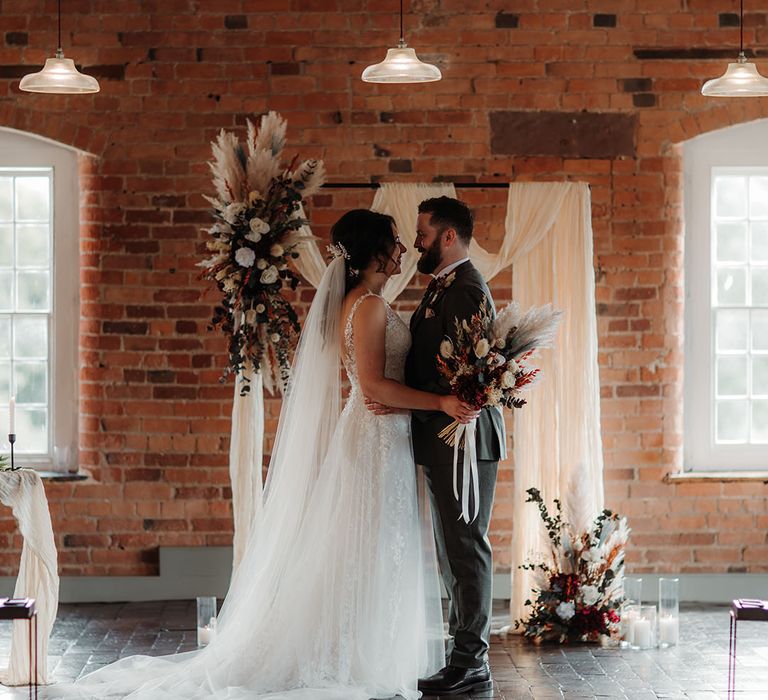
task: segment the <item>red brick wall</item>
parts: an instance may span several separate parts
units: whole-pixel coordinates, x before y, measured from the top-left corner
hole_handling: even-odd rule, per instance
[[[709,130],[768,116],[766,100],[712,100],[699,96],[700,82],[723,72],[727,60],[710,52],[738,44],[738,29],[731,27],[737,0],[518,0],[418,0],[406,17],[407,38],[425,59],[440,63],[444,80],[419,87],[365,85],[358,74],[397,40],[396,2],[328,0],[197,0],[72,0],[64,4],[64,51],[101,80],[101,94],[75,97],[21,95],[17,77],[50,55],[55,45],[55,5],[41,0],[0,0],[0,125],[51,137],[89,153],[81,158],[81,456],[93,482],[47,485],[64,574],[144,574],[156,572],[158,545],[218,545],[230,542],[227,448],[232,386],[217,382],[224,360],[224,342],[206,329],[214,297],[196,277],[209,183],[209,143],[219,129],[242,129],[245,117],[275,108],[289,119],[289,151],[324,158],[331,180],[431,181],[584,180],[592,186],[607,505],[629,515],[633,535],[628,560],[635,571],[768,571],[766,486],[722,483],[664,484],[661,477],[682,464],[682,255],[680,142]],[[487,190],[461,192],[479,211],[478,237],[492,249],[503,228],[504,194]],[[499,569],[509,568],[508,545],[514,516],[510,504],[512,468],[503,466],[492,531]],[[312,206],[315,228],[322,236],[341,210],[370,204],[372,192],[328,190]],[[19,542],[12,520],[0,520],[0,574],[15,569]],[[747,14],[746,45],[763,46],[768,38],[765,14]],[[528,126],[500,137],[491,115],[502,110]],[[511,275],[505,272],[491,286],[499,302],[509,297]],[[617,134],[602,144],[596,118]],[[568,130],[578,117],[588,125],[579,134]],[[273,431],[278,405],[271,402],[268,430]],[[409,290],[404,307],[415,302],[416,290]]]

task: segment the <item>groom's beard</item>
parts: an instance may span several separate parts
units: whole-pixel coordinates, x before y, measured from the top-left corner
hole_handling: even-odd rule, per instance
[[[420,273],[427,274],[432,274],[438,267],[442,260],[441,236],[437,236],[429,248],[423,252],[417,263],[417,268]]]

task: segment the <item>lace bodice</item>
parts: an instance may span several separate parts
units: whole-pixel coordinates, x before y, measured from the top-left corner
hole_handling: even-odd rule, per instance
[[[353,389],[359,389],[359,383],[354,348],[353,325],[353,318],[363,300],[371,296],[379,298],[386,308],[385,351],[385,377],[402,382],[404,378],[404,372],[406,359],[411,343],[411,335],[408,327],[400,317],[382,297],[372,292],[368,292],[355,301],[346,321],[344,336],[344,344],[343,363]]]

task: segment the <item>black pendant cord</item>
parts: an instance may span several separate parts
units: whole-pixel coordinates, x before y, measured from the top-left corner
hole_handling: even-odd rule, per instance
[[[404,40],[403,16],[403,0],[400,0],[400,41],[403,42]]]
[[[740,53],[744,53],[744,0],[740,0]]]
[[[60,52],[62,46],[61,41],[61,0],[58,0],[58,48]]]

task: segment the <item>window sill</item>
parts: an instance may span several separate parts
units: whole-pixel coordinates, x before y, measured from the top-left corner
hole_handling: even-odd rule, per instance
[[[705,471],[669,473],[664,477],[663,482],[668,483],[706,482],[710,481],[731,482],[759,482],[768,483],[768,470],[759,470],[743,471],[736,470],[732,471]]]
[[[44,481],[61,482],[66,482],[85,481],[91,478],[88,474],[82,471],[75,473],[69,473],[44,470],[36,470],[39,475]]]

